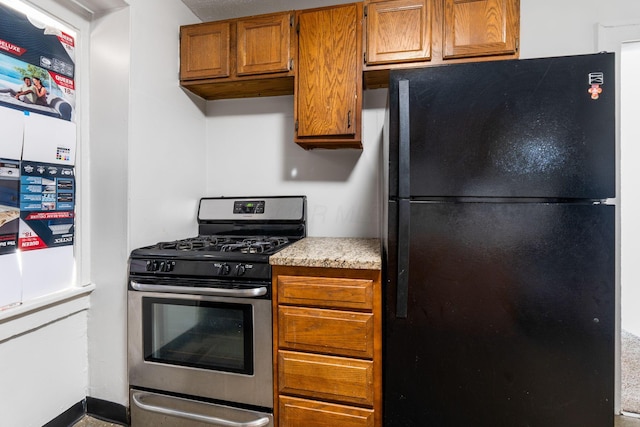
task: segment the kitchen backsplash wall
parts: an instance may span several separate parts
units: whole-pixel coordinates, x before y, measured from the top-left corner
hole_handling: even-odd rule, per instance
[[[293,98],[289,96],[267,98],[209,101],[207,105],[207,194],[211,196],[261,195],[302,194],[307,196],[308,236],[379,237],[379,177],[382,131],[387,95],[387,90],[373,90],[364,92],[363,133],[363,150],[333,150],[319,149],[306,151],[293,142]]]

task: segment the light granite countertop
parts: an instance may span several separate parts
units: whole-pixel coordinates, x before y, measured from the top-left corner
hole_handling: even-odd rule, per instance
[[[355,269],[381,269],[381,259],[380,240],[376,238],[344,238],[322,237],[307,237],[286,247],[270,257],[270,265],[336,268]]]

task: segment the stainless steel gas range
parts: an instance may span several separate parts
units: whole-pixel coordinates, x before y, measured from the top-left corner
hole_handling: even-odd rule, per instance
[[[302,196],[226,198],[201,198],[198,214],[198,236],[137,249],[130,254],[128,293],[128,345],[131,421],[133,427],[166,425],[177,426],[199,426],[256,427],[273,425],[271,270],[268,260],[269,256],[306,235],[306,198]]]

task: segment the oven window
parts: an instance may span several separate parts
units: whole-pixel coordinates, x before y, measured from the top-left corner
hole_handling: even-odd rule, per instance
[[[144,355],[145,361],[149,361],[253,375],[253,331],[252,308],[251,304],[227,304],[223,303],[144,297],[143,302],[143,313]]]

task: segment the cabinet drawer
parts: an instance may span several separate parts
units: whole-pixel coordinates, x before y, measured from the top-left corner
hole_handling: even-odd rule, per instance
[[[373,307],[373,281],[369,279],[359,279],[303,276],[292,276],[280,275],[278,279],[278,300],[280,304],[291,304],[335,308],[354,309],[372,311]]]
[[[280,306],[278,313],[278,331],[279,347],[307,351],[364,358],[373,358],[373,333],[374,329],[373,314],[320,309]]]
[[[372,407],[374,400],[373,375],[373,362],[339,357],[308,354],[281,350],[278,354],[278,386],[280,394],[290,394],[343,403],[348,403]]]
[[[279,427],[374,427],[374,411],[372,410],[347,406],[295,398],[281,396],[279,400]]]

